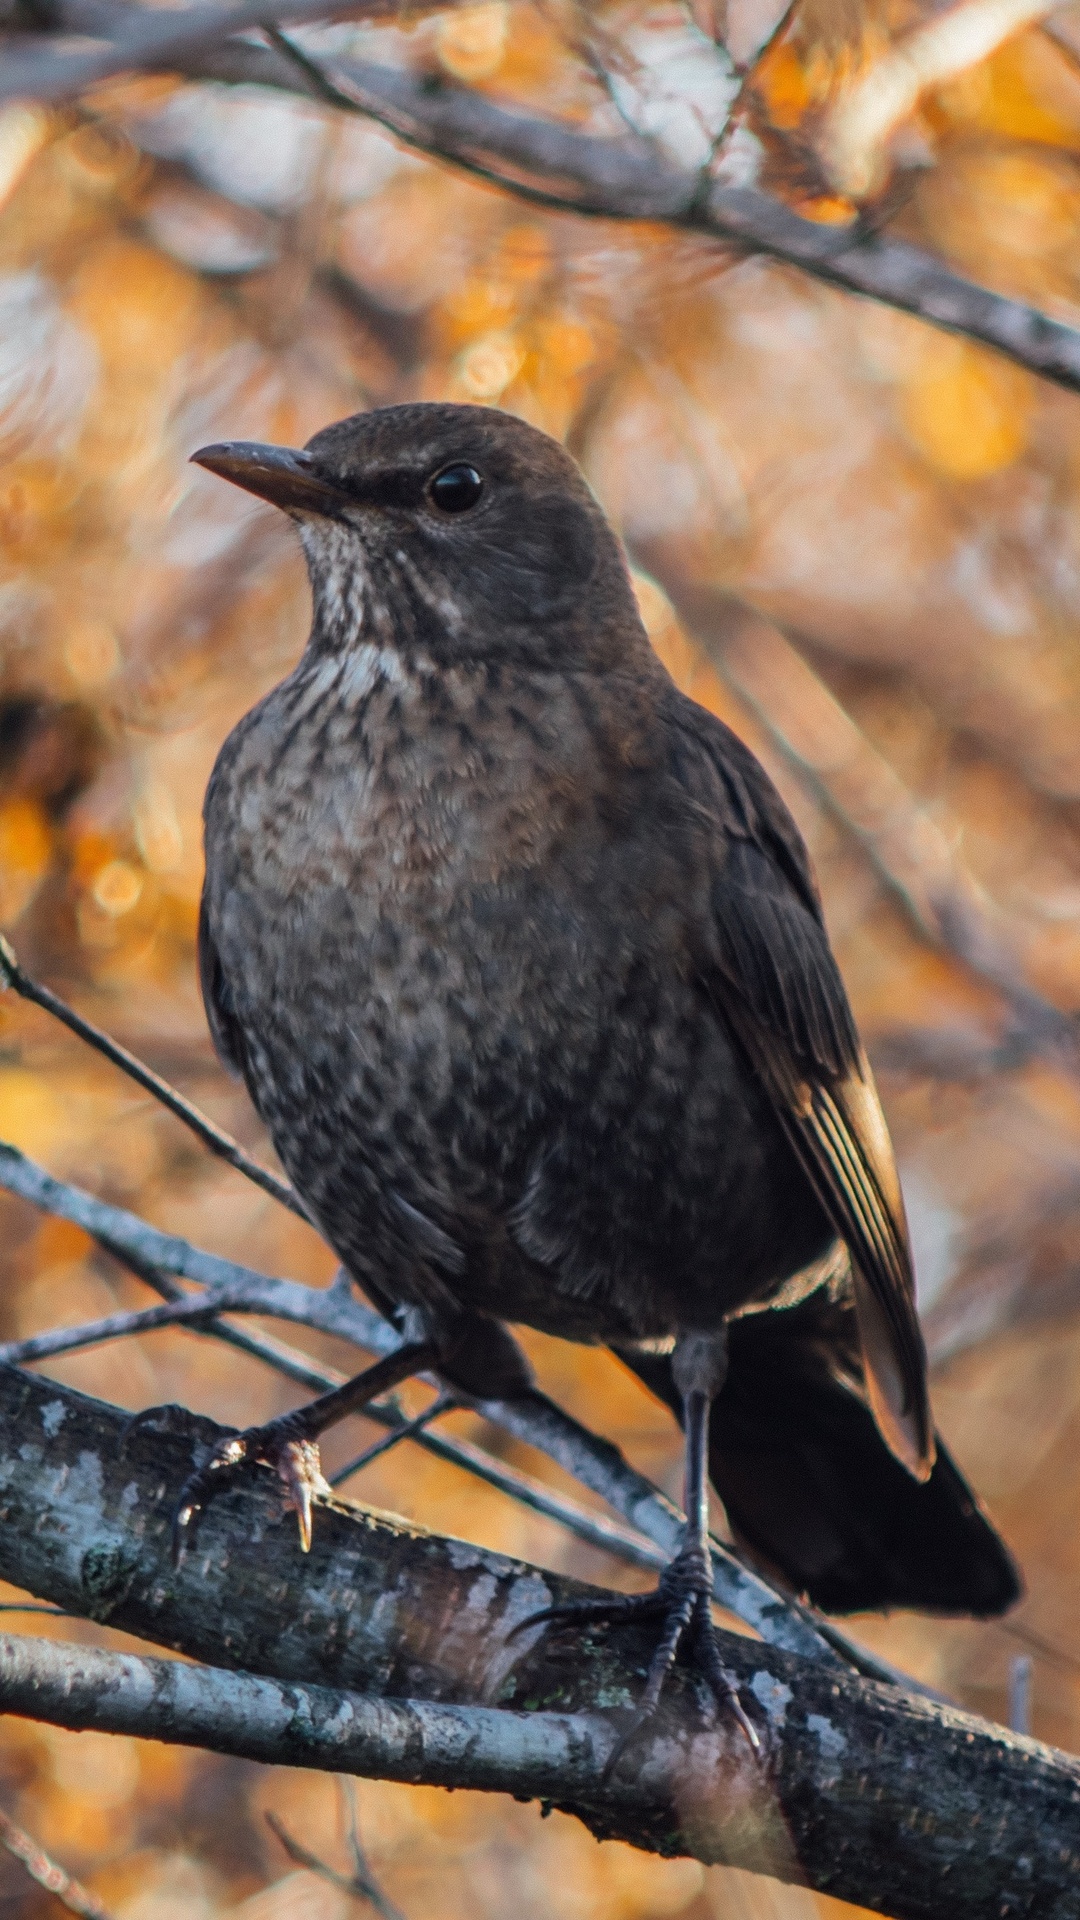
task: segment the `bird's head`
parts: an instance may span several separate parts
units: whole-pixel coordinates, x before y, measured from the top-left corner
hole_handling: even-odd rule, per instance
[[[483,407],[432,403],[395,406],[353,416],[317,433],[302,451],[239,441],[209,446],[192,455],[196,462],[282,508],[296,522],[308,565],[314,600],[313,648],[338,652],[364,640],[425,652],[440,666],[476,658],[561,668],[610,666],[644,641],[621,549],[575,463],[554,439],[510,415]]]

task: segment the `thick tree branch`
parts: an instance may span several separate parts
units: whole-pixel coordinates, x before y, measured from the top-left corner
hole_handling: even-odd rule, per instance
[[[580,1637],[518,1626],[534,1609],[582,1591],[576,1584],[369,1512],[327,1504],[306,1559],[270,1474],[260,1471],[214,1504],[204,1519],[198,1554],[177,1571],[169,1562],[169,1516],[185,1475],[221,1431],[200,1420],[183,1433],[137,1431],[122,1450],[123,1415],[53,1384],[6,1370],[0,1377],[0,1574],[72,1610],[207,1661],[213,1670],[28,1640],[0,1640],[0,1707],[43,1719],[201,1745],[264,1760],[541,1797],[575,1812],[600,1834],[772,1873],[910,1920],[984,1920],[990,1914],[1058,1920],[1080,1916],[1080,1763],[952,1710],[731,1635],[723,1647],[769,1735],[768,1764],[756,1763],[730,1716],[703,1721],[694,1681],[680,1668],[658,1728],[602,1783],[603,1764],[648,1660],[649,1632],[638,1625]]]
[[[400,1340],[388,1323],[357,1300],[343,1274],[332,1288],[321,1290],[270,1277],[194,1248],[190,1244],[45,1173],[14,1148],[0,1143],[0,1185],[43,1210],[80,1226],[124,1264],[145,1275],[176,1274],[208,1288],[215,1312],[257,1312],[311,1327],[381,1356],[396,1350]],[[626,1463],[616,1447],[592,1434],[537,1391],[514,1402],[480,1402],[480,1409],[491,1422],[545,1453],[614,1508],[621,1517],[670,1557],[680,1544],[683,1520],[676,1506]],[[718,1603],[731,1609],[769,1640],[810,1657],[836,1663],[838,1655],[862,1671],[884,1674],[887,1670],[835,1631],[742,1566],[732,1553],[714,1541],[714,1592]],[[474,1472],[477,1466],[466,1443],[424,1433],[417,1440]],[[612,1537],[609,1550],[620,1551]]]

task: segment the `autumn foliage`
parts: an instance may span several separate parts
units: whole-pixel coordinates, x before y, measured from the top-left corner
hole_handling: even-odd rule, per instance
[[[903,1168],[942,1432],[1022,1561],[1029,1593],[1003,1624],[859,1619],[864,1642],[977,1712],[1002,1719],[1013,1657],[1032,1653],[1035,1732],[1080,1748],[1080,1070],[1060,1037],[1049,1046],[1022,992],[1069,1015],[1080,1001],[1080,401],[969,341],[686,233],[549,212],[400,147],[372,123],[278,93],[148,76],[110,82],[72,106],[10,105],[0,113],[0,919],[27,964],[264,1154],[248,1101],[214,1064],[194,977],[202,791],[223,733],[294,659],[307,629],[306,582],[286,523],[187,463],[192,448],[222,437],[300,443],[331,419],[394,399],[448,397],[502,406],[567,439],[632,549],[647,630],[678,682],[747,737],[781,785],[813,848],[838,953],[876,1066]],[[286,1859],[263,1812],[341,1865],[341,1809],[331,1780],[11,1720],[0,1725],[0,1800],[127,1920],[340,1920],[346,1896]],[[983,283],[1080,324],[1080,58],[1035,24],[923,96],[892,139],[882,218]],[[371,1864],[408,1920],[840,1919],[838,1902],[593,1841],[574,1821],[494,1799],[369,1784],[359,1794]],[[0,1133],[58,1173],[224,1253],[322,1285],[334,1263],[311,1231],[202,1153],[177,1124],[53,1024],[9,995],[0,1005]],[[767,155],[768,184],[816,219],[842,221],[854,210],[814,159],[831,105],[919,16],[902,1],[851,20],[837,0],[808,0],[745,78],[737,113]],[[585,123],[600,91],[569,6],[484,3],[358,34],[367,57],[418,64],[506,100]],[[56,1361],[56,1377],[131,1407],[176,1400],[238,1425],[290,1405],[287,1386],[222,1345],[174,1331]],[[403,1445],[349,1486],[357,1498],[610,1585],[634,1584],[628,1571],[418,1449]],[[3,1338],[145,1302],[145,1290],[72,1229],[3,1202]],[[528,1336],[544,1385],[677,1495],[680,1451],[672,1422],[609,1357]],[[1010,990],[957,950],[945,905],[972,904],[1015,969]],[[690,627],[686,610],[701,594],[735,596],[762,620],[731,647]],[[593,17],[614,44],[692,31],[679,9],[611,7]],[[11,1864],[0,1869],[3,1898],[29,1916],[49,1903]],[[328,1443],[331,1468],[375,1431],[354,1421]],[[99,1630],[60,1619],[32,1624],[76,1640]]]

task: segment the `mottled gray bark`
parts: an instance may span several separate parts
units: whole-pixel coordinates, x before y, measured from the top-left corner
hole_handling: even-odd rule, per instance
[[[258,1312],[315,1328],[381,1356],[398,1346],[398,1337],[389,1324],[359,1300],[345,1277],[325,1291],[264,1275],[201,1250],[69,1184],[59,1182],[7,1143],[0,1142],[0,1186],[48,1212],[77,1224],[137,1273],[180,1275],[207,1288],[207,1312]],[[548,1455],[584,1485],[600,1495],[640,1533],[670,1556],[678,1549],[682,1521],[676,1506],[625,1462],[616,1446],[593,1435],[538,1392],[511,1403],[487,1402],[482,1409],[494,1423]],[[717,1543],[713,1547],[715,1597],[775,1643],[811,1657],[830,1658],[822,1633],[827,1630],[847,1661],[875,1677],[892,1677],[811,1618],[808,1612],[777,1593]],[[560,1515],[548,1504],[546,1510],[616,1553],[623,1544],[600,1517],[585,1529],[563,1502]],[[477,1464],[461,1443],[442,1435],[422,1434],[418,1442],[470,1469]],[[43,1347],[0,1348],[0,1358],[25,1360],[32,1354],[60,1350],[48,1334]],[[338,1383],[340,1375],[309,1381],[318,1388]]]
[[[760,1765],[730,1717],[716,1717],[680,1668],[655,1730],[625,1755],[609,1787],[601,1780],[604,1758],[645,1673],[651,1637],[640,1625],[580,1633],[539,1628],[510,1632],[535,1609],[581,1592],[578,1584],[341,1502],[319,1507],[313,1552],[305,1559],[271,1474],[253,1472],[207,1512],[196,1550],[177,1571],[169,1558],[169,1521],[183,1478],[221,1430],[202,1420],[181,1431],[136,1429],[125,1447],[122,1414],[46,1381],[5,1368],[0,1374],[0,1576],[64,1607],[233,1672],[201,1673],[25,1642],[0,1644],[0,1708],[57,1721],[202,1744],[256,1758],[541,1796],[577,1814],[597,1833],[797,1880],[904,1920],[980,1920],[992,1915],[1067,1920],[1080,1916],[1080,1763],[955,1711],[742,1637],[724,1636],[724,1650],[767,1730],[767,1763]]]

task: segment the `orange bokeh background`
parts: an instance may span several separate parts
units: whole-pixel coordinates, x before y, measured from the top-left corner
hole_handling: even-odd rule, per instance
[[[818,863],[831,930],[881,1082],[909,1200],[942,1432],[1023,1561],[1029,1591],[1012,1623],[857,1619],[856,1636],[974,1711],[1003,1718],[1011,1662],[1032,1653],[1034,1732],[1080,1750],[1080,1084],[1075,1067],[1017,1038],[1008,1002],[921,926],[828,759],[839,714],[870,776],[882,764],[966,880],[1032,989],[1068,1013],[1080,1003],[1080,401],[978,346],[686,233],[544,212],[401,148],[373,125],[279,95],[143,77],[108,83],[75,107],[10,106],[0,113],[0,921],[27,963],[262,1154],[269,1151],[249,1106],[212,1059],[194,973],[202,792],[220,740],[240,713],[293,663],[307,628],[306,580],[286,524],[186,463],[194,446],[222,437],[299,442],[336,417],[395,399],[448,397],[506,407],[570,442],[619,527],[668,584],[637,575],[647,629],[675,677],[759,750],[796,813]],[[306,1846],[345,1868],[341,1799],[331,1779],[10,1720],[0,1725],[0,1803],[128,1920],[340,1920],[347,1897],[287,1860],[262,1817],[271,1808]],[[408,1920],[841,1920],[841,1904],[744,1875],[598,1844],[572,1820],[500,1799],[361,1782],[359,1818],[373,1869]],[[1080,66],[1035,27],[921,101],[898,227],[982,282],[1080,323]],[[219,1251],[321,1286],[334,1265],[311,1231],[208,1159],[176,1123],[48,1019],[10,996],[0,1001],[0,1133],[54,1171]],[[364,37],[369,57],[417,62],[532,109],[585,119],[592,97],[557,10],[485,3]],[[159,1333],[55,1362],[55,1377],[130,1407],[175,1400],[240,1425],[290,1405],[287,1387],[241,1355],[192,1334]],[[608,1585],[634,1585],[628,1570],[408,1445],[352,1483],[354,1497]],[[4,1199],[3,1338],[146,1303],[146,1292],[69,1228]],[[878,9],[862,44],[820,3],[770,51],[754,77],[756,124],[793,140],[912,9]],[[677,1495],[680,1451],[672,1422],[609,1357],[529,1338],[543,1385]],[[736,596],[773,624],[743,673],[676,618],[676,585]],[[452,1425],[541,1476],[556,1470],[461,1412]],[[51,1904],[0,1857],[0,1892],[22,1919]],[[792,178],[792,197],[827,220],[847,208]],[[327,1447],[332,1467],[374,1431],[354,1421]],[[28,1617],[27,1630],[98,1639],[96,1627]]]

